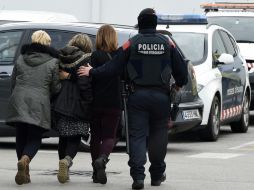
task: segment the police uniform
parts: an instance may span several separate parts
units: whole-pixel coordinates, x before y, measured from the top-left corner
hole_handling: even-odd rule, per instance
[[[89,74],[93,76],[98,75],[113,75],[121,72],[123,68],[127,68],[128,76],[134,89],[128,98],[129,143],[130,143],[129,163],[130,169],[130,174],[134,181],[132,185],[132,189],[140,189],[144,188],[145,169],[146,157],[146,151],[148,148],[148,154],[151,165],[149,169],[151,180],[151,185],[158,186],[165,178],[164,174],[166,167],[164,160],[167,152],[168,134],[167,126],[170,109],[170,96],[167,87],[172,73],[176,84],[179,88],[187,83],[187,65],[181,55],[176,48],[174,43],[162,34],[156,33],[157,17],[153,9],[144,9],[138,17],[139,33],[124,44],[120,49],[116,57],[110,62],[101,67],[90,70]]]

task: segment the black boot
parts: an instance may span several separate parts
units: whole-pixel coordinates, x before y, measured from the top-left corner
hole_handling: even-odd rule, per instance
[[[98,182],[102,184],[106,184],[107,182],[107,178],[105,170],[106,169],[106,165],[109,160],[107,156],[106,155],[102,155],[98,157],[94,162],[94,166],[96,170],[96,175]]]
[[[144,189],[144,180],[134,180],[132,185],[132,189]]]
[[[160,179],[156,180],[151,180],[151,186],[160,186],[162,182],[164,182],[166,179],[166,175],[164,172]]]
[[[94,162],[92,162],[93,172],[92,177],[93,183],[99,183],[98,179],[97,178],[97,171],[94,165]]]

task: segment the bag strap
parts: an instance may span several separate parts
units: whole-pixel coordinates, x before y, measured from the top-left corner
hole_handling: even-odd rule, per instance
[[[107,56],[108,56],[111,61],[112,59],[112,58],[111,54],[107,52]]]

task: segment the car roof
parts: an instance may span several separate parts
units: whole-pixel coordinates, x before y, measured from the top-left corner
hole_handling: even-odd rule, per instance
[[[72,23],[60,22],[49,23],[41,22],[19,22],[17,23],[9,23],[1,25],[0,26],[0,30],[4,30],[23,29],[52,29],[65,30],[77,32],[88,32],[95,35],[99,27],[103,25],[105,23],[88,23],[76,22]],[[117,31],[120,31],[124,33],[130,33],[137,32],[137,28],[136,30],[133,26],[119,25],[112,24]]]
[[[246,17],[254,17],[254,12],[250,12],[234,11],[219,11],[217,12],[207,12],[206,15],[208,17],[216,17],[231,16]]]
[[[159,25],[158,24],[157,29],[165,30],[169,30],[171,32],[179,31],[183,31],[197,33],[208,33],[207,26],[208,25],[167,25],[169,26],[165,25]]]
[[[74,16],[70,14],[53,12],[45,11],[40,11],[20,10],[0,10],[0,21],[17,21],[15,22],[28,21],[47,22],[78,22],[79,20]]]

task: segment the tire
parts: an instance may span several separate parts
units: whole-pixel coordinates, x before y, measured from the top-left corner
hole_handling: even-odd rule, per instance
[[[90,148],[91,136],[90,131],[87,136],[82,136],[80,146],[80,150],[85,152],[89,152],[90,150]]]
[[[216,141],[218,138],[220,131],[220,120],[221,108],[220,101],[217,96],[215,96],[212,102],[212,103],[209,116],[208,123],[205,127],[205,129],[202,129],[200,132],[200,137],[202,140],[209,141]]]
[[[243,102],[243,107],[240,120],[235,122],[233,122],[230,124],[232,132],[237,133],[246,133],[248,130],[249,125],[250,111],[249,112],[250,108],[250,102],[249,98],[247,94],[245,94]]]

